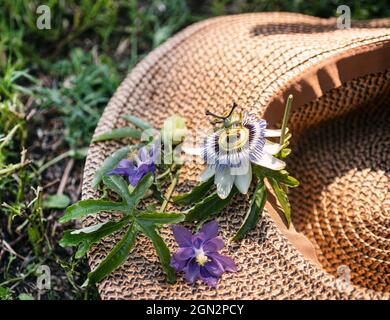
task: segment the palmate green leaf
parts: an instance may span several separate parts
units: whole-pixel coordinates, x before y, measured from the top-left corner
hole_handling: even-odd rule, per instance
[[[241,239],[246,236],[246,234],[254,228],[259,220],[263,211],[267,198],[266,193],[266,189],[263,178],[258,183],[254,192],[250,207],[249,208],[244,219],[244,221],[235,235],[232,240],[237,241]]]
[[[137,185],[132,192],[130,198],[130,200],[129,204],[130,210],[133,210],[143,198],[147,190],[149,190],[153,183],[154,177],[152,173],[149,173],[143,177],[138,183]]]
[[[155,184],[154,183],[151,187],[152,192],[155,199],[161,204],[163,203],[165,199],[159,186]]]
[[[139,224],[148,225],[175,224],[184,221],[185,215],[181,213],[155,212],[141,212],[136,216],[136,220]]]
[[[287,195],[280,185],[276,179],[268,177],[268,179],[272,187],[279,202],[284,213],[285,218],[287,222],[287,226],[289,227],[291,222],[291,209],[289,200]]]
[[[110,171],[114,169],[122,159],[126,158],[129,153],[133,150],[139,147],[139,145],[132,145],[134,146],[129,146],[123,147],[119,149],[105,159],[100,167],[96,172],[94,177],[92,181],[92,186],[93,188],[97,188],[103,177],[106,174]]]
[[[257,166],[253,166],[253,170],[256,175],[256,176],[260,178],[265,176],[273,178],[279,182],[284,184],[289,187],[293,188],[299,186],[299,181],[295,178],[291,176],[285,171],[277,171],[263,167]]]
[[[144,130],[153,128],[152,125],[145,121],[135,116],[131,115],[123,115],[122,118],[131,123],[137,127]]]
[[[129,226],[127,231],[121,240],[115,245],[113,249],[103,260],[98,266],[97,268],[92,271],[88,274],[88,279],[83,285],[84,287],[89,284],[94,284],[100,281],[108,275],[119,266],[124,262],[134,245],[137,233],[137,229],[135,228],[134,224]]]
[[[127,217],[118,221],[109,221],[73,231],[69,230],[65,232],[62,238],[59,243],[61,247],[79,246],[78,250],[74,256],[78,259],[85,255],[91,246],[93,244],[99,242],[103,238],[121,229],[128,223],[129,219]]]
[[[155,225],[148,222],[146,223],[143,221],[137,220],[137,224],[140,230],[149,238],[150,238],[154,246],[162,267],[167,276],[168,282],[173,283],[175,280],[175,273],[174,269],[170,265],[170,258],[171,260],[170,252],[164,241],[161,237],[156,229]]]
[[[212,194],[205,198],[187,211],[185,221],[203,221],[210,217],[210,216],[215,215],[221,211],[225,206],[229,204],[234,195],[236,194],[237,190],[234,186],[229,195],[226,199],[221,199],[216,192],[212,193]]]
[[[101,200],[82,200],[70,206],[66,209],[64,214],[59,220],[60,223],[64,223],[71,220],[81,218],[87,215],[92,214],[98,213],[104,211],[114,211],[125,212],[128,210],[128,206],[126,203],[122,202],[117,203],[109,201]]]
[[[214,183],[213,178],[211,178],[206,181],[199,184],[193,188],[190,192],[182,194],[177,196],[173,199],[174,203],[182,205],[187,205],[195,203],[204,197],[209,191],[213,184]]]
[[[117,128],[99,135],[95,137],[92,141],[93,142],[99,142],[109,140],[125,138],[130,137],[138,140],[141,139],[142,132],[136,129],[129,127],[123,127],[121,128]]]
[[[126,203],[130,205],[133,201],[130,193],[128,188],[128,184],[126,180],[121,176],[117,175],[112,175],[108,176],[104,176],[103,179],[104,185],[108,188],[113,191],[121,197]]]

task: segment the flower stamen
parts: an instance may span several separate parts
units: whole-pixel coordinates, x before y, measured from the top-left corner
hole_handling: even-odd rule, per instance
[[[200,266],[204,266],[207,261],[208,261],[208,257],[204,254],[203,250],[200,250],[196,255],[196,261]]]

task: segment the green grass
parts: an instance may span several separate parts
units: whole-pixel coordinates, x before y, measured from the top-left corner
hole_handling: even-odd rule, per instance
[[[52,30],[38,30],[35,23],[37,16],[35,9],[42,1],[3,0],[0,15],[0,234],[0,299],[51,299],[98,298],[94,288],[86,290],[80,287],[88,270],[86,262],[77,263],[72,257],[73,252],[60,248],[57,244],[63,230],[56,222],[68,200],[75,201],[80,197],[80,185],[85,152],[97,122],[107,102],[127,72],[150,51],[176,32],[190,23],[217,15],[257,11],[294,11],[324,17],[334,16],[338,4],[350,5],[354,19],[363,19],[390,16],[390,8],[385,0],[368,1],[336,0],[317,1],[313,0],[240,1],[226,0],[193,1],[175,0],[146,1],[104,0],[55,0],[47,1],[52,13]],[[47,264],[52,269],[52,290],[39,293],[35,286],[38,266]],[[65,167],[71,168],[65,175]]]

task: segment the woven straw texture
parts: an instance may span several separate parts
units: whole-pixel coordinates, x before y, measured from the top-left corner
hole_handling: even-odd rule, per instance
[[[289,171],[301,180],[302,186],[290,192],[295,228],[307,236],[313,244],[322,267],[304,256],[288,239],[267,208],[257,227],[240,244],[231,244],[222,252],[234,258],[239,272],[224,274],[216,289],[211,289],[200,283],[192,286],[185,283],[181,275],[173,286],[167,283],[151,244],[147,239],[140,237],[134,249],[125,263],[99,284],[98,288],[103,299],[387,299],[390,291],[389,266],[389,217],[390,197],[388,188],[390,176],[389,167],[389,102],[390,74],[378,59],[372,59],[372,70],[351,71],[346,79],[338,57],[355,57],[361,52],[378,52],[390,43],[390,20],[384,20],[362,23],[346,30],[337,30],[335,19],[321,19],[297,14],[281,13],[239,15],[210,19],[187,28],[148,55],[125,79],[109,103],[97,127],[95,135],[126,125],[120,115],[131,114],[144,118],[159,128],[167,116],[176,113],[183,115],[190,130],[209,127],[208,122],[204,115],[205,109],[221,114],[234,100],[241,109],[265,116],[273,126],[280,118],[282,109],[278,104],[292,87],[298,93],[295,108],[292,113],[290,127],[294,137],[294,153],[289,162]],[[103,142],[90,145],[84,174],[83,199],[99,198],[99,194],[90,184],[96,170],[107,156],[121,145],[116,142]],[[218,216],[222,235],[226,239],[231,238],[240,225],[248,205],[249,196],[237,195],[229,207]],[[105,239],[90,251],[89,259],[92,269],[102,260],[121,235]],[[201,167],[189,162],[184,166],[178,192],[187,191],[195,183]],[[116,215],[110,212],[84,219],[84,226],[104,221]],[[160,231],[172,251],[176,248],[169,227]],[[332,81],[321,82],[320,65],[333,66],[326,73]],[[313,94],[306,96],[299,84],[304,81]],[[345,287],[339,277],[350,277],[352,285]],[[309,76],[302,78],[311,69]]]

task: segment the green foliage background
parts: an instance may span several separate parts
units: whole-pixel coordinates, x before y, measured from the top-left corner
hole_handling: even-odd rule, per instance
[[[321,0],[187,0],[148,0],[144,1],[128,0],[49,0],[44,3],[51,8],[52,20],[50,30],[38,30],[36,26],[37,15],[36,10],[41,1],[3,0],[0,13],[0,285],[0,299],[51,299],[98,298],[94,289],[85,290],[79,287],[88,270],[85,263],[77,263],[71,258],[72,252],[59,248],[57,243],[63,231],[56,222],[68,203],[76,201],[80,195],[79,189],[85,152],[94,129],[104,107],[125,74],[151,50],[186,25],[213,16],[246,12],[277,11],[293,11],[323,17],[335,16],[337,5],[349,5],[354,19],[364,19],[390,17],[390,7],[386,0]],[[48,264],[53,272],[53,285],[51,290],[39,293],[35,286],[38,265]],[[65,185],[60,187],[67,165],[71,168],[67,174]]]

